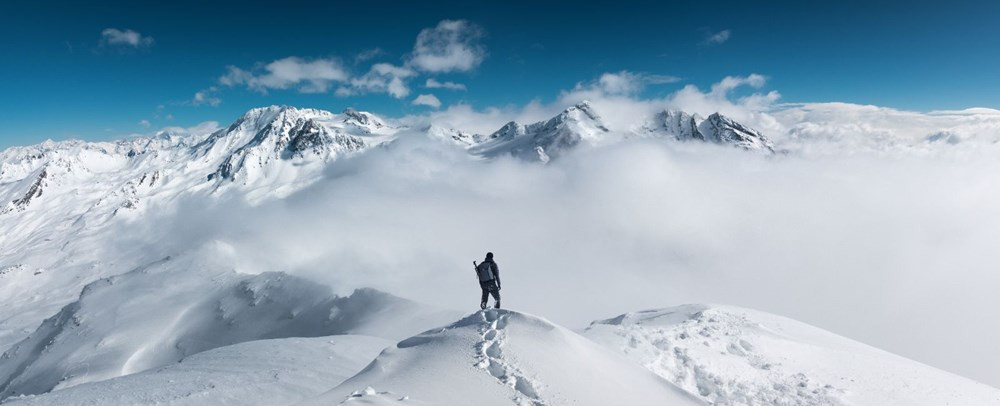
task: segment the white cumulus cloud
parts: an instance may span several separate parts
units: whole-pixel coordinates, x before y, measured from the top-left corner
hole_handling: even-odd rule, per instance
[[[142,48],[151,46],[154,41],[152,37],[144,36],[137,32],[131,29],[121,30],[114,28],[107,28],[101,31],[102,38],[101,40],[102,44],[113,45],[121,45],[130,46],[136,48]]]
[[[436,27],[424,29],[419,33],[408,63],[421,71],[436,72],[469,71],[477,67],[482,62],[486,55],[485,48],[479,43],[483,33],[479,27],[465,20],[443,20]]]
[[[266,93],[268,89],[283,89],[294,88],[303,93],[322,93],[328,91],[333,84],[347,81],[350,76],[339,60],[328,58],[309,59],[291,56],[258,66],[250,70],[246,70],[230,65],[226,74],[219,78],[219,83],[228,86],[238,86],[245,85],[250,89]]]
[[[432,107],[436,109],[440,108],[441,102],[435,95],[431,94],[419,94],[412,102],[413,105],[423,105]]]

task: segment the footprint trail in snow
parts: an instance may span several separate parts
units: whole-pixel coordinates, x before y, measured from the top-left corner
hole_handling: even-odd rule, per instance
[[[483,318],[483,324],[479,331],[482,335],[482,340],[476,344],[477,361],[476,366],[486,371],[504,385],[510,387],[515,391],[514,400],[517,405],[524,406],[548,406],[541,398],[538,389],[540,385],[528,377],[515,365],[509,360],[503,357],[503,347],[506,343],[507,335],[505,329],[507,325],[509,314],[503,311],[495,309],[488,309],[480,312]]]

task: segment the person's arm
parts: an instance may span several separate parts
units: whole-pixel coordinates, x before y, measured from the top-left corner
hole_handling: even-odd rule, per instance
[[[499,269],[498,265],[494,262],[492,263],[493,271],[497,284],[498,288],[500,288],[500,282]]]

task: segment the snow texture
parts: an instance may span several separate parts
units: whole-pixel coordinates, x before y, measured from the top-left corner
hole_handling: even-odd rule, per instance
[[[397,399],[404,396],[415,401],[439,405],[475,404],[480,405],[601,405],[618,404],[641,405],[689,405],[703,402],[614,353],[569,330],[537,317],[513,311],[490,309],[477,312],[454,323],[407,339],[386,350],[361,372],[323,395],[304,403],[308,405],[335,404],[353,405],[356,396],[371,387],[377,393],[387,392]],[[392,404],[381,398],[376,404]]]
[[[627,313],[611,319],[596,321],[582,331],[583,335],[620,352],[637,363],[689,392],[717,405],[1000,405],[1000,390],[900,357],[790,319],[751,310],[727,306],[687,305],[673,308]]]

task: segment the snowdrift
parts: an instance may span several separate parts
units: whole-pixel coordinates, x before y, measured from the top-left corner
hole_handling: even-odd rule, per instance
[[[386,350],[361,372],[328,392],[303,403],[307,405],[365,404],[504,405],[687,405],[704,403],[662,379],[578,334],[540,318],[512,311],[492,309],[475,313],[450,325],[409,338]]]
[[[635,362],[687,391],[716,405],[1000,405],[1000,390],[916,362],[787,318],[736,307],[708,305],[686,305],[678,307],[629,313],[607,320],[596,321],[582,331],[583,335],[623,354]]]
[[[359,371],[384,348],[392,344],[389,340],[376,337],[355,335],[340,335],[327,337],[274,339],[248,342],[206,351],[161,368],[100,382],[84,384],[42,395],[11,399],[9,404],[18,406],[39,405],[130,405],[153,404],[190,405],[276,405],[291,404],[323,392],[333,383],[341,382]]]

